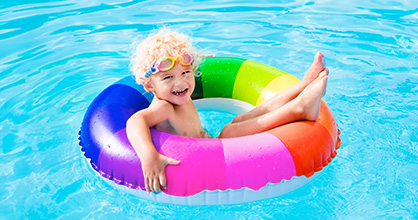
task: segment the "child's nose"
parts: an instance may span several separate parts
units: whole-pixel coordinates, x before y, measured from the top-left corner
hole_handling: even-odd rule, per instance
[[[185,83],[186,80],[185,79],[182,75],[182,74],[179,76],[175,77],[175,84],[178,85],[183,85],[181,84]]]

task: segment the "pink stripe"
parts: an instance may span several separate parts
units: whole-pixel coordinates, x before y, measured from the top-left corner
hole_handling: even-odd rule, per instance
[[[167,188],[164,192],[171,195],[180,196],[188,196],[196,194],[204,190],[226,189],[225,164],[224,152],[223,151],[221,139],[198,139],[179,136],[174,135],[167,139],[163,144],[159,152],[167,156],[181,161],[180,165],[174,166],[170,165],[166,167]]]
[[[227,183],[228,188],[235,189],[246,187],[257,190],[264,186],[269,182],[273,183],[277,183],[285,179],[289,179],[296,175],[296,169],[292,158],[286,146],[275,136],[269,133],[262,133],[258,134],[239,138],[222,139],[225,154]]]

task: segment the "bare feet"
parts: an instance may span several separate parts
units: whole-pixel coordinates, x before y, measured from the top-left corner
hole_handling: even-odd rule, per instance
[[[307,85],[309,84],[317,78],[321,72],[322,71],[323,71],[325,66],[324,59],[324,55],[320,52],[319,52],[315,55],[314,60],[314,61],[310,67],[307,71],[302,81],[303,82]]]
[[[315,120],[319,117],[321,99],[325,94],[326,88],[329,71],[326,67],[322,72],[320,72],[319,76],[303,90],[298,97],[300,101],[304,119],[309,120]]]

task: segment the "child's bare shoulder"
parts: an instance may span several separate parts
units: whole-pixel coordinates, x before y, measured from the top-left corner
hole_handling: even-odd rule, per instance
[[[135,121],[141,118],[143,120],[147,123],[149,127],[152,127],[159,123],[168,119],[173,116],[174,109],[171,103],[167,102],[168,101],[154,99],[148,108],[141,110],[137,112],[129,119],[128,124],[130,120],[130,122],[135,124]]]
[[[165,100],[159,99],[154,99],[151,103],[149,107],[146,109],[148,110],[153,114],[164,114],[168,116],[169,116],[169,114],[174,112],[174,108],[172,104]]]

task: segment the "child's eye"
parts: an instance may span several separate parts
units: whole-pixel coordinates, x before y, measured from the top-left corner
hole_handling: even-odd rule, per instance
[[[167,76],[163,77],[163,80],[167,80],[172,78],[172,76]]]
[[[185,71],[181,74],[185,75],[191,72],[189,71]]]

